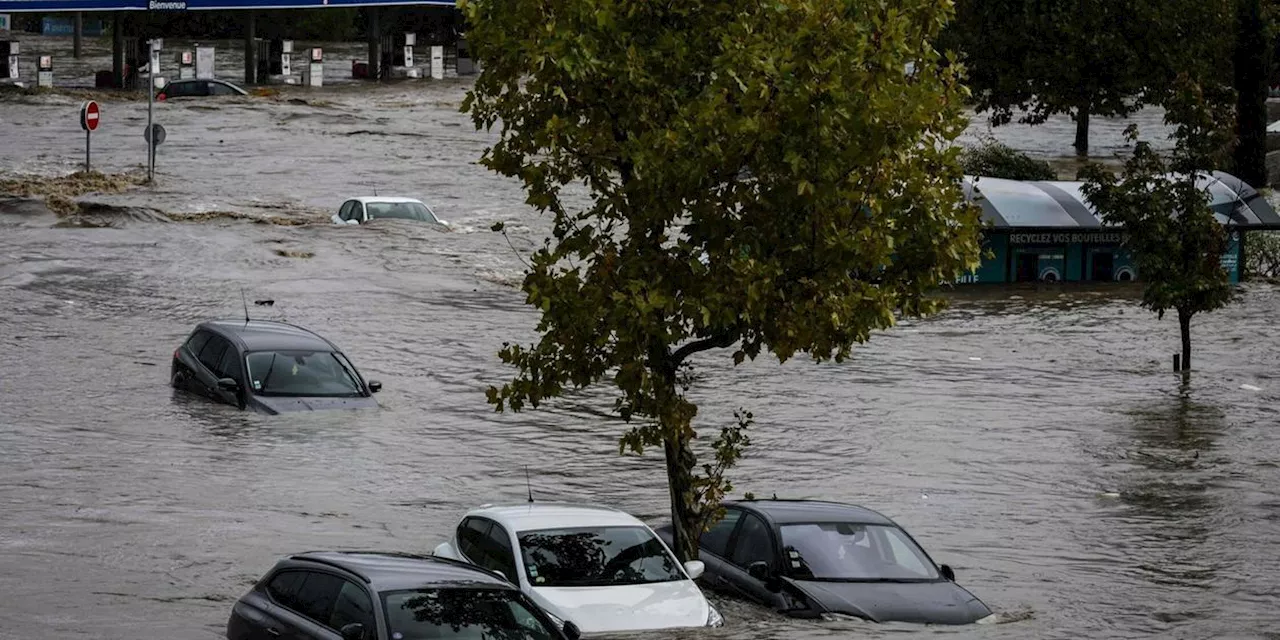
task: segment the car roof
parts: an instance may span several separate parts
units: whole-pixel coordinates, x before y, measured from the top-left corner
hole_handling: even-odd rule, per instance
[[[424,204],[420,200],[406,197],[380,196],[364,196],[360,197],[350,198],[366,204],[373,203],[386,203],[390,204],[397,203],[409,203]]]
[[[724,506],[738,506],[764,514],[778,524],[835,521],[897,526],[891,519],[870,509],[855,505],[825,501],[809,500],[764,499],[726,502]]]
[[[376,591],[380,592],[396,590],[438,587],[481,587],[514,590],[512,585],[497,575],[468,563],[441,557],[392,552],[331,550],[327,551],[311,551],[293,555],[280,564],[287,566],[297,566],[302,563],[316,563],[343,569],[360,577]]]
[[[270,350],[284,350],[339,351],[335,345],[324,338],[304,328],[287,323],[264,320],[238,320],[213,320],[201,323],[200,328],[207,328],[225,336],[236,338],[247,351]]]
[[[183,79],[175,79],[168,82],[167,85],[184,84],[203,82],[219,84],[234,88],[241,91],[244,91],[244,89],[230,82],[214,78],[201,79],[199,78],[185,78]]]
[[[511,505],[486,505],[468,512],[467,517],[475,516],[488,518],[497,521],[510,531],[515,532],[551,529],[602,526],[644,526],[643,522],[631,515],[616,509],[602,506],[564,503],[542,503],[537,502]]]

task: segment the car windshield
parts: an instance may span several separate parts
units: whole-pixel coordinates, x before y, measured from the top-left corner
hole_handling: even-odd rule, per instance
[[[647,528],[636,526],[618,526],[528,531],[518,535],[526,576],[533,587],[615,586],[675,581],[685,579],[676,560]]]
[[[921,549],[898,527],[855,523],[808,523],[781,525],[781,534],[791,575],[800,579],[866,581],[900,581],[935,580],[940,578],[936,568]]]
[[[421,203],[413,202],[369,202],[365,205],[368,219],[380,219],[387,218],[411,220],[435,223],[437,219],[431,210]]]
[[[266,396],[337,397],[361,396],[361,386],[357,380],[354,368],[340,353],[328,351],[259,351],[248,354],[247,361],[250,384],[255,394]]]
[[[535,612],[516,591],[467,589],[423,589],[386,592],[382,595],[389,639],[398,640],[455,639],[496,640],[553,640],[558,637],[550,628],[550,622]]]

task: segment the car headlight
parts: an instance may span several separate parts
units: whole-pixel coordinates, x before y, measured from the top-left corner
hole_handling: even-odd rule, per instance
[[[724,618],[713,605],[708,604],[709,611],[706,626],[711,627],[721,627],[724,623]]]

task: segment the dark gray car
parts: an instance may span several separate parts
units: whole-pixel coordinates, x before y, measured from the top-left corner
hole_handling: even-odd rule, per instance
[[[700,558],[706,566],[703,581],[709,588],[746,598],[794,616],[810,617],[828,613],[844,614],[878,622],[890,621],[941,624],[968,624],[993,614],[987,606],[954,581],[954,572],[946,565],[938,566],[908,533],[887,517],[866,508],[830,502],[799,500],[761,500],[724,503],[727,515],[699,538]],[[671,526],[658,529],[659,535],[671,542]]]
[[[364,551],[324,551],[299,554],[281,560],[234,605],[226,629],[227,640],[414,640],[426,638],[492,638],[508,640],[577,640],[577,628],[568,622],[565,632],[558,631],[549,617],[515,587],[498,575],[467,563],[430,556]]]
[[[337,346],[309,330],[285,323],[259,320],[218,320],[201,323],[174,353],[171,371],[171,382],[173,387],[241,408],[275,414],[287,411],[370,408],[379,406],[371,396],[382,388],[378,381],[366,381]]]

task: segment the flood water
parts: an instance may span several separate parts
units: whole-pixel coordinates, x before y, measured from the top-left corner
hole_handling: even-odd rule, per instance
[[[218,638],[232,603],[279,556],[311,548],[364,548],[429,552],[471,506],[524,499],[526,465],[537,498],[611,504],[658,524],[667,508],[660,456],[620,457],[607,386],[524,414],[494,414],[482,392],[511,374],[494,356],[504,341],[532,340],[536,315],[522,305],[519,256],[544,238],[548,225],[529,211],[517,186],[472,164],[490,138],[455,111],[467,85],[462,80],[374,89],[357,85],[283,97],[158,104],[156,119],[168,128],[155,187],[85,199],[99,205],[83,215],[59,219],[32,201],[0,201],[0,350],[0,638]],[[1177,327],[1138,308],[1132,288],[973,289],[956,296],[951,311],[877,335],[845,365],[756,362],[733,368],[728,353],[703,354],[695,391],[703,433],[711,433],[741,406],[755,412],[754,444],[734,474],[737,492],[862,503],[897,519],[1005,622],[954,629],[786,620],[743,602],[716,599],[729,622],[721,629],[650,637],[717,638],[933,637],[997,639],[1274,637],[1280,626],[1280,411],[1279,288],[1249,284],[1238,304],[1194,323],[1196,372],[1187,386],[1168,371]],[[198,320],[242,315],[241,290],[249,300],[275,299],[252,314],[308,325],[339,343],[367,376],[384,382],[380,411],[259,416],[176,394],[167,386],[171,353]],[[42,96],[0,103],[0,173],[66,174],[83,161],[76,98]],[[455,225],[453,232],[392,222],[347,229],[323,224],[344,198],[374,191],[421,197]],[[145,161],[145,103],[107,102],[94,144],[96,169],[125,171]],[[1030,149],[1068,148],[1070,134],[1010,129]],[[165,215],[213,211],[247,215],[267,223],[221,216],[201,222],[167,222]],[[1104,126],[1095,126],[1095,147],[1120,149]],[[489,226],[505,220],[515,249]]]

